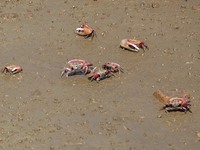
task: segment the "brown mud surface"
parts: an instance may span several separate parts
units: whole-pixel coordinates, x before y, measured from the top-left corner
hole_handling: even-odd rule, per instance
[[[0,0],[0,61],[1,67],[12,64],[21,65],[24,69],[22,73],[13,76],[0,74],[0,149],[11,150],[128,150],[196,150],[200,148],[200,47],[200,0],[128,0],[124,1],[120,0]],[[125,73],[117,74],[111,78],[103,80],[98,83],[88,81],[87,76],[73,76],[69,78],[60,78],[60,72],[68,60],[75,58],[85,59],[99,67],[104,63],[110,61],[120,63]],[[191,97],[192,113],[173,112],[169,113],[159,110],[165,104],[154,98],[153,94],[157,89],[172,90],[181,89],[189,91]],[[119,49],[119,42],[125,38],[134,38],[145,42],[149,46],[149,50],[136,53]],[[74,31],[81,23],[86,23],[94,28],[98,36],[92,40],[75,35]]]

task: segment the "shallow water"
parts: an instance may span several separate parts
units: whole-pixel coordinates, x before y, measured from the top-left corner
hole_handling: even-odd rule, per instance
[[[119,0],[110,0],[98,1],[86,0],[82,1],[76,0],[36,0],[32,1],[24,0],[1,0],[0,5],[0,45],[1,67],[12,64],[21,65],[24,72],[13,76],[1,74],[0,79],[1,104],[0,115],[0,148],[8,150],[17,149],[53,150],[78,149],[113,149],[117,150],[126,149],[183,149],[198,149],[200,145],[200,139],[197,135],[200,130],[199,124],[200,106],[199,102],[200,72],[199,64],[200,60],[200,42],[199,38],[200,20],[199,10],[192,10],[193,6],[200,5],[198,0],[189,1],[179,0],[174,1],[166,0],[152,0],[136,1],[127,0],[126,3]],[[122,67],[125,73],[117,74],[111,78],[103,80],[98,83],[88,81],[87,76],[73,76],[69,78],[60,78],[60,72],[68,60],[74,58],[86,59],[98,67],[109,61],[118,62]],[[167,113],[159,110],[164,104],[153,97],[153,92],[159,89],[169,90],[180,89],[186,90],[191,94],[192,113],[175,112]],[[149,50],[136,53],[119,49],[120,40],[125,38],[134,38],[145,42],[149,46]],[[86,23],[94,28],[98,37],[91,40],[75,35],[74,31],[81,23]]]

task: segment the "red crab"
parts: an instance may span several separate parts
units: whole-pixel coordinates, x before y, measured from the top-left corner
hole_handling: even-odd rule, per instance
[[[64,67],[63,71],[61,73],[61,78],[64,75],[66,75],[67,78],[69,75],[79,74],[83,74],[82,73],[86,74],[90,73],[93,68],[94,68],[92,63],[89,62],[85,60],[78,59],[74,59],[69,61],[68,60],[69,67]]]
[[[7,66],[3,68],[1,72],[4,73],[9,73],[14,74],[18,73],[22,71],[22,67],[17,65],[9,65],[11,66]]]
[[[95,67],[92,72],[89,76],[88,79],[92,81],[95,80],[98,82],[99,81],[103,79],[111,77],[113,75],[111,71],[109,70],[102,70],[96,71],[96,67]]]
[[[130,39],[123,39],[122,41],[121,39],[120,46],[121,48],[132,51],[137,52],[139,52],[140,48],[144,50],[145,48],[148,49],[149,49],[147,45],[144,44],[144,42],[138,40]]]
[[[120,66],[119,64],[112,62],[108,62],[102,65],[102,67],[103,69],[108,70],[109,70],[114,73],[119,72],[123,72],[123,70]]]
[[[82,36],[86,36],[84,37],[87,38],[91,37],[93,39],[94,36],[96,36],[96,32],[89,26],[85,24],[82,24],[80,27],[76,28],[76,32],[75,33]]]
[[[169,112],[172,111],[179,111],[188,112],[186,111],[192,112],[190,109],[190,107],[191,105],[189,100],[185,98],[181,98],[175,97],[174,98],[170,98],[169,101],[162,109],[164,109]]]
[[[174,111],[179,111],[188,112],[186,111],[193,112],[190,109],[190,107],[191,105],[189,100],[188,99],[190,98],[190,94],[188,92],[184,91],[176,91],[176,93],[172,92],[174,93],[171,92],[171,94],[175,95],[171,97],[170,97],[165,94],[160,90],[156,90],[158,91],[155,91],[153,95],[158,99],[165,102],[166,104],[167,105],[163,106],[161,110],[165,109],[167,112]],[[178,96],[175,96],[176,94]],[[169,90],[168,93],[169,95]]]

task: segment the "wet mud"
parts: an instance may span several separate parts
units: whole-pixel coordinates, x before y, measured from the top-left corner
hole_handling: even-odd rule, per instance
[[[103,150],[107,149],[118,150],[142,150],[151,149],[158,150],[199,149],[200,145],[200,108],[200,89],[200,19],[199,0],[142,0],[128,0],[124,1],[116,0],[58,0],[0,0],[0,60],[1,68],[13,64],[23,66],[23,72],[15,75],[0,74],[0,149],[11,150],[71,150]],[[125,72],[117,74],[113,77],[103,80],[98,83],[89,81],[85,75],[78,75],[60,79],[60,73],[69,60],[76,58],[88,60],[98,67],[109,61],[119,63]],[[167,90],[185,90],[190,93],[191,107],[192,113],[174,112],[167,113],[160,110],[164,104],[152,95],[158,89]],[[119,46],[120,41],[125,38],[131,38],[144,41],[149,49],[138,53],[122,50]],[[74,34],[75,29],[83,23],[90,25],[96,32],[97,36],[90,40]]]

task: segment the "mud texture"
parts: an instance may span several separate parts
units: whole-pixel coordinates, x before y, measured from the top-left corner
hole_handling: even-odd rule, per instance
[[[200,4],[199,0],[115,0],[0,0],[0,62],[1,68],[7,65],[14,64],[23,66],[23,72],[15,75],[0,74],[0,149],[11,150],[181,150],[198,150],[200,146],[200,53]],[[73,76],[69,78],[60,78],[60,73],[67,61],[74,58],[86,59],[99,68],[103,63],[110,61],[119,63],[124,70],[124,73],[117,74],[113,77],[103,80],[98,83],[89,81],[85,75]],[[169,113],[159,110],[164,104],[155,98],[153,94],[157,89],[172,90],[180,89],[188,91],[191,95],[192,113],[173,112]],[[134,38],[145,42],[149,46],[149,50],[136,53],[120,49],[119,44],[123,38]],[[75,35],[74,30],[82,23],[92,26],[98,35],[92,40]]]

